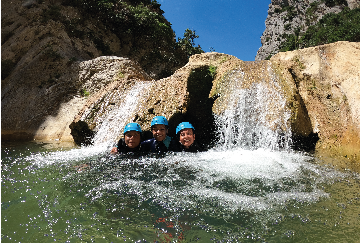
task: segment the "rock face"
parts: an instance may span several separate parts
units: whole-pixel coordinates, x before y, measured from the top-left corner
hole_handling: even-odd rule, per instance
[[[160,80],[147,81],[144,74],[135,78],[128,77],[112,83],[108,83],[104,89],[88,99],[86,108],[82,110],[74,121],[85,121],[94,131],[104,116],[97,107],[101,104],[108,104],[107,113],[113,108],[117,107],[124,101],[124,96],[114,95],[115,90],[129,90],[140,82],[148,82],[147,87],[142,93],[142,98],[126,122],[139,122],[144,129],[148,131],[151,118],[156,115],[163,115],[169,119],[170,130],[175,130],[175,126],[181,121],[188,120],[198,127],[198,132],[204,143],[214,138],[215,123],[213,115],[221,113],[226,103],[223,98],[227,96],[227,76],[235,70],[241,70],[245,76],[244,88],[249,87],[255,82],[272,82],[264,71],[270,65],[281,81],[281,88],[287,99],[287,106],[291,111],[291,116],[289,120],[295,147],[307,149],[311,148],[320,153],[345,156],[353,161],[359,161],[360,141],[360,70],[360,43],[340,42],[296,51],[276,54],[270,61],[254,62],[244,62],[232,56],[218,53],[209,53],[192,56],[188,64],[178,70],[170,77]],[[216,76],[211,76],[210,67],[216,67]]]
[[[296,133],[300,134],[307,135],[309,131],[317,134],[320,140],[316,143],[316,150],[319,152],[333,155],[338,154],[353,160],[359,162],[360,158],[360,91],[360,43],[340,42],[289,52],[282,52],[277,54],[270,59],[278,68],[279,74],[286,80],[289,98],[291,107],[301,107],[302,113],[310,118],[310,122],[295,122],[294,128]],[[300,116],[294,113],[293,115],[295,120],[299,120]]]
[[[216,53],[207,53],[205,54],[192,56],[188,64],[178,70],[170,77],[158,80],[152,80],[143,73],[137,76],[132,74],[137,71],[130,72],[127,70],[122,71],[123,75],[119,79],[109,83],[96,93],[88,98],[86,105],[79,113],[74,120],[73,126],[80,122],[86,122],[91,130],[97,131],[98,134],[102,132],[104,120],[114,120],[108,116],[113,116],[115,120],[115,124],[105,128],[105,132],[115,140],[121,136],[123,127],[129,122],[136,122],[140,124],[145,131],[149,131],[152,118],[159,115],[165,116],[169,122],[170,135],[175,136],[174,132],[177,125],[184,120],[191,122],[198,129],[196,130],[198,141],[206,144],[213,139],[214,133],[214,121],[212,111],[214,99],[209,97],[212,84],[214,78],[209,70],[210,65],[216,65],[221,61],[233,59],[240,63],[241,61],[232,56]],[[110,127],[116,127],[118,123],[119,128],[114,135],[111,135]],[[136,102],[131,102],[131,96],[137,96]],[[93,80],[89,80],[85,83],[93,84]],[[95,136],[95,143],[100,142]],[[127,106],[129,103],[132,107]]]
[[[272,70],[279,82],[279,91],[285,95],[287,108],[291,111],[291,116],[285,127],[291,128],[295,148],[309,149],[314,148],[320,153],[337,154],[355,161],[359,161],[360,141],[360,47],[359,43],[340,42],[296,51],[276,54],[270,61],[244,62],[232,56],[215,52],[193,55],[186,65],[176,70],[174,74],[166,78],[155,80],[153,74],[159,71],[145,72],[140,63],[121,56],[125,48],[117,36],[102,26],[96,26],[89,21],[86,28],[93,34],[80,39],[71,35],[61,22],[48,19],[50,6],[33,1],[14,2],[2,1],[2,83],[1,134],[3,140],[26,139],[46,141],[68,141],[84,144],[110,139],[116,141],[121,135],[123,127],[129,122],[137,122],[148,132],[151,119],[158,114],[168,118],[172,137],[177,124],[182,121],[189,121],[196,127],[197,141],[210,146],[216,135],[215,116],[221,114],[228,104],[225,98],[229,96],[228,81],[234,70],[245,80],[239,89],[250,88],[252,84],[261,82],[270,86],[274,86],[267,70]],[[65,6],[50,10],[72,19],[81,18],[75,8]],[[102,56],[104,50],[100,50],[94,42],[94,35],[109,47],[118,56]],[[269,11],[273,9],[284,1],[273,1]],[[299,3],[299,11],[305,11],[305,7]],[[351,1],[347,5],[356,5],[358,1]],[[268,117],[273,120],[277,115]],[[314,145],[307,148],[306,144]]]
[[[272,85],[272,79],[267,78],[269,67],[280,82],[279,91],[285,95],[287,108],[292,112],[288,121],[295,143],[295,148],[314,149],[320,153],[335,154],[345,156],[353,161],[359,161],[360,141],[360,43],[339,42],[331,44],[285,53],[279,53],[272,57],[270,61],[245,62],[229,55],[212,52],[192,56],[188,64],[178,70],[170,77],[154,81],[134,62],[126,58],[106,56],[87,61],[71,63],[66,73],[62,75],[60,84],[40,89],[39,84],[14,82],[4,83],[2,87],[2,137],[6,139],[15,137],[49,141],[55,139],[61,141],[74,141],[78,144],[86,144],[93,141],[102,142],[98,137],[108,139],[103,133],[115,141],[121,136],[123,127],[129,122],[138,122],[145,131],[149,130],[150,121],[154,116],[163,115],[168,119],[172,137],[177,124],[182,121],[190,121],[197,129],[197,140],[210,146],[216,135],[215,115],[222,113],[223,107],[227,106],[225,98],[228,94],[228,77],[238,69],[245,81],[242,88],[249,88],[252,84],[261,81]],[[74,89],[81,90],[83,95],[70,91]],[[303,146],[310,143],[314,145],[309,147]]]
[[[2,133],[3,139],[53,139],[72,140],[68,124],[85,104],[87,95],[92,94],[103,87],[101,83],[104,79],[108,81],[122,74],[113,74],[109,71],[105,76],[97,76],[101,70],[110,70],[109,63],[116,65],[123,61],[128,63],[130,59],[110,57],[96,59],[105,55],[113,55],[125,57],[131,56],[132,64],[125,64],[126,68],[135,65],[138,70],[140,65],[147,70],[146,79],[150,80],[164,72],[169,70],[173,72],[177,69],[173,63],[164,61],[159,54],[156,59],[143,58],[150,56],[156,44],[146,40],[147,44],[141,47],[135,46],[129,35],[124,34],[121,39],[112,31],[94,18],[87,18],[76,8],[64,3],[68,0],[50,1],[38,1],[28,0],[24,1],[1,1],[2,21],[1,73],[2,79]],[[170,58],[174,57],[172,52],[162,50],[161,54]],[[90,79],[93,84],[85,83]],[[88,76],[95,75],[91,80]],[[65,116],[70,120],[63,120]],[[121,67],[116,72],[121,72]]]
[[[351,10],[360,6],[360,0],[332,1],[310,0],[300,1],[294,0],[273,0],[269,6],[268,15],[265,22],[266,28],[261,37],[261,41],[262,45],[258,51],[255,60],[263,60],[267,59],[278,52],[281,44],[285,41],[285,34],[293,34],[296,29],[299,29],[300,33],[304,33],[310,25],[314,25],[325,15],[329,13],[340,13],[347,5]]]

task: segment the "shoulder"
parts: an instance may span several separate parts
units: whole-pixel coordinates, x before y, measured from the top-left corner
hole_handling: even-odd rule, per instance
[[[153,138],[151,139],[146,140],[142,142],[141,141],[141,145],[146,145],[151,144],[155,142],[155,139]]]
[[[118,153],[123,153],[125,152],[126,154],[127,150],[127,147],[123,138],[122,138],[118,141],[117,146]]]
[[[157,141],[153,138],[151,139],[146,140],[142,142],[141,143],[141,150],[142,152],[146,152],[154,150],[155,145],[155,141]]]
[[[170,143],[169,151],[177,152],[181,152],[182,151],[181,144],[180,145],[179,141],[177,141],[174,139],[172,139]]]
[[[192,146],[191,146],[193,151],[196,152],[200,152],[204,151],[204,148],[201,146],[195,141],[194,142]]]

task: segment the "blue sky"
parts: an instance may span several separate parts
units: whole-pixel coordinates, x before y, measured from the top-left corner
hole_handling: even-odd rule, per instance
[[[177,37],[183,37],[184,32],[188,28],[195,31],[199,38],[195,39],[195,43],[200,45],[205,52],[209,52],[211,47],[217,52],[223,53],[235,56],[244,61],[254,61],[257,51],[261,46],[260,38],[265,28],[265,22],[267,15],[268,6],[272,0],[158,0],[164,13],[165,18],[172,24],[172,28],[175,32]]]

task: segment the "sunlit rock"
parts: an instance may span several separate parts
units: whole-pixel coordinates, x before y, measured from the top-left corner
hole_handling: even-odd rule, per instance
[[[306,135],[311,127],[312,133],[317,133],[320,139],[317,145],[317,150],[333,154],[339,153],[343,156],[350,157],[355,161],[359,161],[360,141],[360,53],[360,44],[349,42],[339,42],[285,53],[279,53],[270,59],[272,62],[279,67],[279,73],[287,82],[292,79],[296,87],[292,86],[292,90],[288,94],[293,96],[292,107],[301,107],[301,114],[294,114],[292,122],[296,132]]]

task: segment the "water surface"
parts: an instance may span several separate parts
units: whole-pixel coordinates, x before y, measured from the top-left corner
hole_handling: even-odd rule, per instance
[[[356,242],[360,237],[360,179],[358,174],[345,170],[341,171],[325,165],[313,156],[291,151],[273,151],[259,148],[255,149],[214,149],[206,152],[194,154],[169,154],[163,157],[141,157],[109,156],[107,147],[102,145],[59,151],[49,150],[38,144],[26,144],[22,146],[11,145],[2,146],[2,187],[1,197],[2,205],[1,242],[81,242],[117,242],[121,241],[140,242],[303,242]],[[90,164],[90,166],[79,171],[78,165]]]

